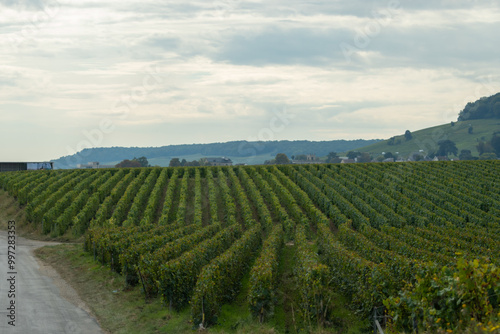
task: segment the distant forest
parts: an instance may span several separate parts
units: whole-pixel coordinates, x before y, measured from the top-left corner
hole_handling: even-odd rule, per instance
[[[93,148],[85,149],[73,155],[64,157],[54,160],[56,168],[74,168],[77,164],[81,164],[93,161],[98,161],[102,163],[121,161],[125,159],[130,159],[143,156],[149,159],[167,157],[180,157],[190,155],[200,154],[207,157],[213,156],[242,157],[248,157],[265,154],[274,155],[278,153],[284,153],[289,156],[303,154],[314,154],[319,157],[328,155],[331,152],[345,152],[375,143],[381,140],[360,140],[309,141],[273,141],[259,142],[237,141],[222,143],[198,144],[172,145],[160,147],[125,147]]]
[[[483,97],[478,100],[474,102],[469,102],[465,107],[459,114],[458,121],[462,121],[478,119],[489,119],[493,118],[500,119],[500,93],[498,93],[489,97]]]

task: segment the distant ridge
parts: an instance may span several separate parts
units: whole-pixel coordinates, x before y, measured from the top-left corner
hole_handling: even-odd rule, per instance
[[[301,140],[295,141],[268,141],[262,142],[234,141],[222,143],[196,144],[171,145],[159,147],[125,147],[91,148],[85,149],[73,155],[67,156],[54,160],[55,168],[62,169],[75,168],[77,164],[83,164],[92,161],[98,161],[103,164],[113,163],[127,159],[144,156],[149,159],[155,159],[160,158],[169,159],[173,157],[183,158],[185,156],[221,156],[241,158],[249,158],[257,156],[267,155],[272,156],[278,153],[284,153],[289,156],[301,154],[307,154],[311,153],[317,156],[325,156],[330,152],[343,152],[352,150],[379,142],[379,139],[369,140],[352,140],[314,141]],[[256,160],[252,160],[254,164]],[[260,163],[264,163],[263,159]]]

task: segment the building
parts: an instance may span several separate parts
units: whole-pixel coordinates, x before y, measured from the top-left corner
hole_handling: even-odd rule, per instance
[[[232,164],[233,164],[231,159],[224,157],[215,158],[213,157],[209,157],[211,158],[206,158],[206,162],[211,166],[232,166]]]
[[[77,167],[79,169],[90,169],[107,168],[115,168],[115,165],[102,165],[98,162],[90,162],[86,164],[78,164]]]
[[[53,162],[0,162],[0,172],[12,171],[35,170],[50,170],[54,169],[53,164]]]

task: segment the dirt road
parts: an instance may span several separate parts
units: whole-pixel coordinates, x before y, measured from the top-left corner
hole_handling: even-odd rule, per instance
[[[95,319],[89,315],[89,311],[73,289],[63,280],[59,276],[50,266],[46,266],[37,260],[32,251],[37,248],[54,243],[40,242],[16,237],[15,258],[14,270],[9,269],[7,232],[0,230],[0,333],[5,334],[15,333],[24,334],[56,334],[60,333],[83,334],[96,334],[103,333]]]

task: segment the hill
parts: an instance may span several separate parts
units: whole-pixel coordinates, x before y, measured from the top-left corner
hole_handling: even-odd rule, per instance
[[[464,121],[476,119],[500,119],[500,93],[498,93],[489,97],[483,97],[478,100],[474,102],[469,102],[465,107],[460,113],[458,119],[460,121]]]
[[[370,153],[375,159],[383,154],[383,152],[390,152],[404,158],[408,157],[414,153],[419,153],[424,155],[431,155],[437,151],[438,147],[438,142],[444,140],[450,140],[455,143],[459,152],[462,150],[470,150],[473,156],[478,156],[479,153],[476,147],[481,141],[486,142],[490,140],[493,134],[500,132],[500,93],[487,97],[482,97],[474,102],[470,102],[458,113],[458,121],[447,124],[432,127],[420,130],[411,134],[411,139],[407,140],[404,134],[392,137],[386,140],[360,148],[358,151]]]
[[[158,147],[123,147],[93,148],[85,149],[73,155],[62,157],[53,161],[56,169],[63,169],[74,168],[78,164],[86,163],[92,161],[98,161],[102,164],[115,164],[125,159],[130,159],[143,156],[147,157],[152,165],[167,166],[171,158],[175,157],[189,161],[212,156],[224,156],[230,158],[236,163],[260,164],[269,159],[274,158],[277,153],[284,153],[288,156],[302,154],[315,154],[319,156],[325,156],[331,151],[339,152],[353,150],[379,141],[379,139],[371,140],[359,140],[310,141],[275,141],[259,142],[237,141],[222,143],[198,144],[173,145]]]
[[[398,152],[398,156],[407,157],[416,152],[417,153],[422,150],[421,154],[427,155],[437,151],[439,141],[448,139],[455,142],[459,152],[464,149],[471,151],[473,156],[478,156],[479,154],[476,147],[480,141],[487,141],[491,139],[493,133],[500,131],[500,120],[492,119],[480,119],[474,120],[462,121],[445,124],[416,131],[412,133],[412,139],[407,141],[404,134],[360,148],[358,151],[363,152],[368,152],[375,158],[383,154],[381,152],[390,152],[394,154]],[[472,127],[472,133],[469,133],[469,127]]]

